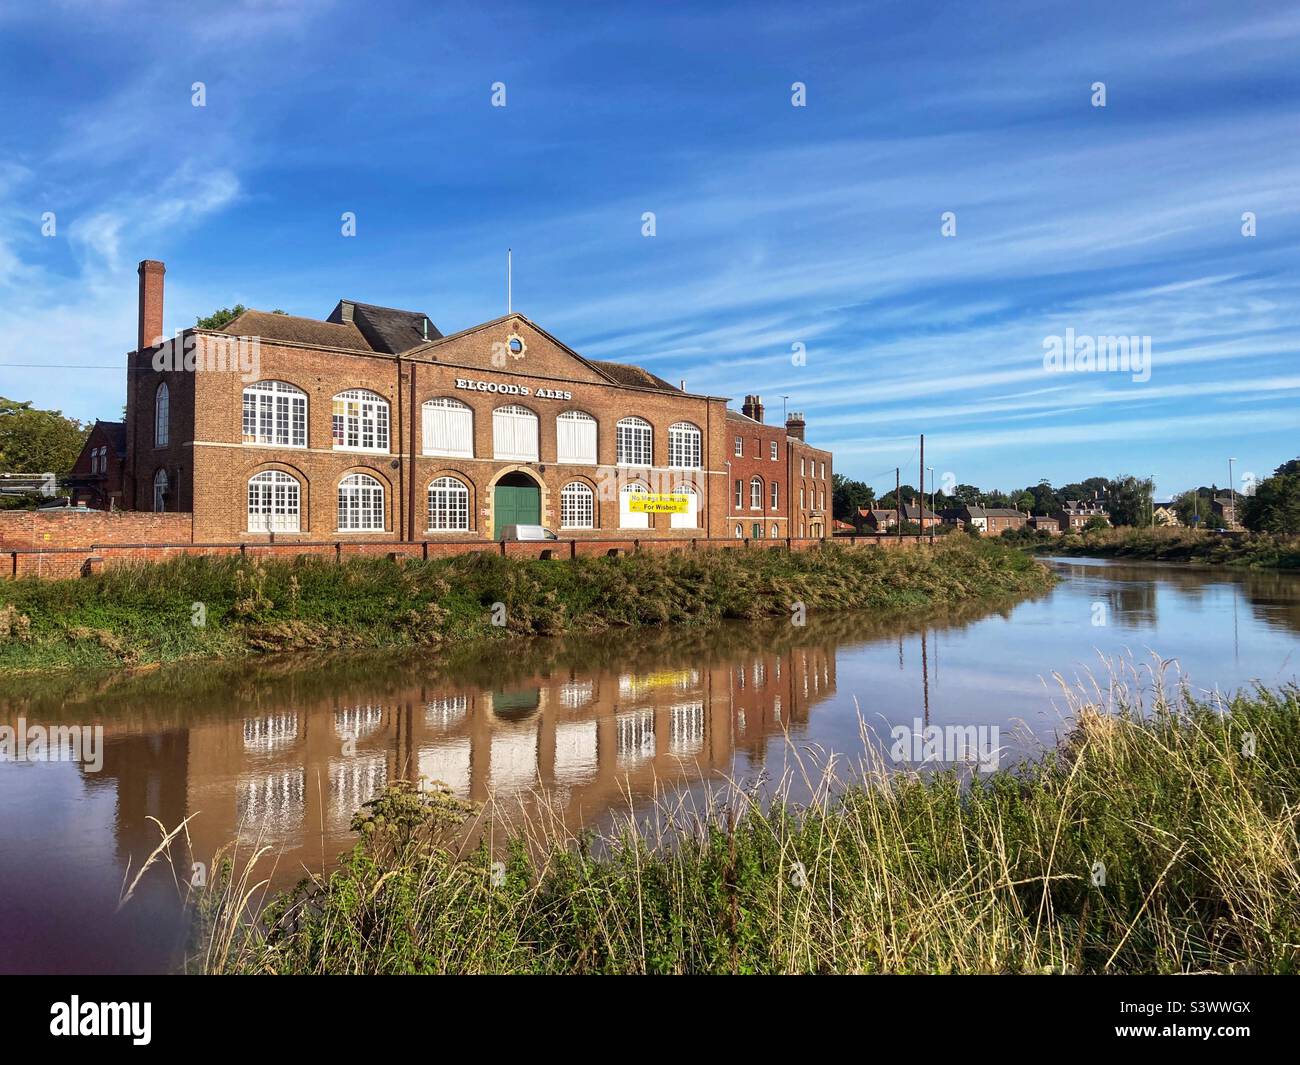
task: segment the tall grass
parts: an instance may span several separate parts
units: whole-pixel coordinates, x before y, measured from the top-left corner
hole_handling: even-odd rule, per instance
[[[1041,550],[1068,555],[1092,555],[1112,557],[1277,569],[1300,569],[1300,536],[1244,533],[1224,536],[1214,531],[1163,527],[1151,528],[1121,527],[1064,535],[1034,542]]]
[[[598,631],[615,627],[655,624],[696,625],[724,619],[788,615],[799,602],[809,610],[856,609],[881,610],[959,602],[972,597],[1022,596],[1048,587],[1052,579],[1043,567],[1004,545],[963,542],[905,551],[831,546],[814,551],[708,551],[555,561],[518,560],[485,553],[431,561],[358,558],[336,563],[309,558],[273,562],[187,557],[165,563],[114,568],[89,578],[63,581],[26,580],[0,583],[0,671],[145,664],[189,658],[314,649],[443,645],[469,640]]]
[[[209,973],[1107,973],[1296,972],[1300,967],[1300,689],[1260,690],[1215,707],[1158,687],[1145,705],[1137,687],[1117,680],[1091,698],[1073,695],[1073,728],[1063,745],[1033,763],[980,778],[888,772],[869,742],[861,762],[850,769],[805,756],[809,802],[793,804],[788,777],[769,801],[736,783],[701,799],[663,796],[649,812],[602,833],[571,834],[558,816],[465,806],[441,791],[398,785],[357,815],[360,840],[334,873],[312,877],[259,910],[259,899],[225,885],[255,880],[247,868],[227,871],[200,908],[190,969]]]

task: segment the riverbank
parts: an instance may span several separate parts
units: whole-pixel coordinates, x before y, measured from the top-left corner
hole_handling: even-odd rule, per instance
[[[204,658],[231,658],[271,652],[414,646],[444,648],[474,640],[592,632],[637,625],[704,625],[727,618],[800,617],[803,612],[841,609],[892,611],[1028,595],[1048,589],[1055,580],[1043,565],[1005,545],[954,538],[911,550],[828,547],[812,551],[719,551],[551,561],[521,560],[486,553],[441,560],[349,559],[339,564],[306,557],[282,562],[197,557],[109,570],[91,577],[59,581],[29,579],[0,583],[0,672],[146,667],[162,662]]]
[[[813,804],[759,809],[751,793],[732,788],[700,806],[661,803],[658,814],[602,839],[568,835],[545,818],[517,831],[500,865],[484,847],[462,858],[453,852],[467,820],[486,816],[447,795],[396,786],[357,815],[360,841],[338,869],[275,898],[256,922],[245,911],[257,877],[255,863],[237,866],[200,896],[191,970],[230,973],[736,973],[851,972],[1084,973],[1297,972],[1300,964],[1300,853],[1294,817],[1300,798],[1300,690],[1294,686],[1237,697],[1225,708],[1158,694],[1149,708],[1121,686],[1105,708],[1075,704],[1076,726],[1059,748],[1029,766],[963,782],[955,772],[925,776],[884,772],[876,762],[853,782],[824,775]]]
[[[1061,535],[1035,542],[1035,549],[1040,552],[1060,555],[1123,558],[1139,561],[1179,562],[1192,564],[1236,566],[1265,569],[1300,570],[1300,537],[1244,533],[1232,535],[1178,528],[1141,528],[1124,527]]]

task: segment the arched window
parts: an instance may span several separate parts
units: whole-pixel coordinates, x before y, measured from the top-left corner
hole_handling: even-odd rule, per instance
[[[589,486],[581,482],[571,482],[563,486],[561,493],[561,528],[589,529],[594,528],[595,516],[594,493]]]
[[[673,493],[687,496],[688,502],[688,509],[683,513],[675,513],[671,514],[670,528],[694,528],[698,526],[697,509],[697,496],[694,488],[689,485],[682,485],[673,489]]]
[[[300,487],[295,477],[280,471],[265,471],[251,477],[248,484],[247,530],[251,532],[300,532]]]
[[[357,473],[346,476],[339,482],[338,497],[338,530],[343,531],[382,531],[384,527],[384,489],[381,483],[369,475]]]
[[[538,462],[538,420],[536,414],[526,407],[512,404],[497,408],[493,412],[494,458]]]
[[[770,531],[771,538],[778,538],[779,534],[778,526],[774,522],[771,526]]]
[[[424,454],[472,458],[474,451],[473,424],[473,411],[467,404],[449,397],[436,397],[425,401],[422,410],[422,446]]]
[[[669,427],[669,467],[694,469],[701,467],[702,451],[702,436],[698,427],[688,422],[678,422]]]
[[[630,483],[623,486],[620,491],[620,527],[625,528],[644,529],[649,527],[649,514],[644,511],[637,512],[632,510],[632,501],[637,495],[645,496],[646,490],[641,484]]]
[[[307,394],[293,385],[279,381],[259,381],[243,389],[242,433],[244,443],[306,448],[307,422]]]
[[[446,476],[433,479],[428,490],[428,529],[439,531],[468,531],[470,527],[469,520],[469,491],[465,484],[453,477]]]
[[[763,480],[757,476],[750,479],[750,505],[751,509],[762,509],[763,505]]]
[[[738,523],[735,525],[734,532],[735,538],[739,539],[743,537],[742,525]]]
[[[153,482],[153,512],[166,512],[166,503],[169,484],[168,476],[165,469],[160,469],[156,472]]]
[[[770,486],[771,504],[771,508],[775,510],[779,508],[779,482],[774,480]]]
[[[168,445],[169,437],[169,388],[165,381],[157,386],[155,398],[155,447],[163,447]]]
[[[628,417],[618,421],[616,425],[616,461],[618,465],[637,466],[651,466],[653,451],[653,430],[648,422],[638,417]]]
[[[596,465],[597,461],[597,423],[595,418],[584,412],[575,410],[562,412],[556,419],[557,439],[557,462],[563,463]]]
[[[382,396],[367,390],[352,388],[333,397],[332,423],[333,445],[336,450],[389,451],[389,406]]]

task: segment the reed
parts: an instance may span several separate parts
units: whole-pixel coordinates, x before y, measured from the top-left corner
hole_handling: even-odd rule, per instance
[[[1300,689],[1290,686],[1206,703],[1165,685],[1157,668],[1148,687],[1126,675],[1068,695],[1072,727],[1062,745],[1029,762],[974,779],[958,772],[912,773],[889,769],[865,726],[862,759],[850,766],[819,751],[795,750],[797,769],[769,791],[736,783],[663,795],[602,832],[570,832],[542,794],[510,806],[469,807],[435,787],[398,784],[357,815],[358,843],[336,869],[268,900],[215,883],[201,912],[190,970],[211,973],[1091,973],[1296,972],[1300,967]],[[241,887],[259,879],[247,868],[236,877]]]

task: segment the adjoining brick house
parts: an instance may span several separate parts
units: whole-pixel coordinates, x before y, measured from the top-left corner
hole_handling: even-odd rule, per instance
[[[497,539],[506,524],[541,524],[574,539],[609,535],[688,539],[733,536],[731,467],[735,418],[724,398],[688,392],[634,365],[586,359],[517,312],[444,337],[424,313],[341,300],[325,321],[249,310],[218,331],[189,329],[170,342],[162,338],[163,263],[140,264],[140,324],[137,350],[128,356],[125,505],[139,510],[192,511],[196,542],[364,539]],[[828,529],[805,520],[786,488],[795,460],[786,429],[761,426],[761,408],[754,433],[778,446],[778,461],[764,455],[762,534],[801,535],[796,527]],[[672,493],[688,497],[686,513],[649,513],[636,504],[639,496]],[[830,454],[818,450],[822,503],[829,494]]]
[[[988,535],[999,535],[1004,531],[1024,528],[1026,518],[1025,514],[1013,508],[984,508],[984,513],[986,520],[986,531]]]
[[[1079,501],[1067,500],[1061,512],[1060,517],[1063,530],[1070,531],[1081,531],[1094,517],[1101,517],[1109,526],[1110,516],[1103,504],[1097,500],[1089,500]]]
[[[69,485],[72,505],[104,510],[123,509],[123,482],[127,452],[125,423],[97,420],[87,437],[82,450],[74,463],[67,481]]]
[[[1232,530],[1240,528],[1237,520],[1236,507],[1236,497],[1231,493],[1215,496],[1212,502],[1212,510],[1215,515],[1221,518],[1226,528]]]
[[[1031,515],[1027,520],[1027,525],[1036,531],[1045,532],[1054,535],[1060,534],[1061,530],[1060,522],[1057,518],[1039,515]]]

